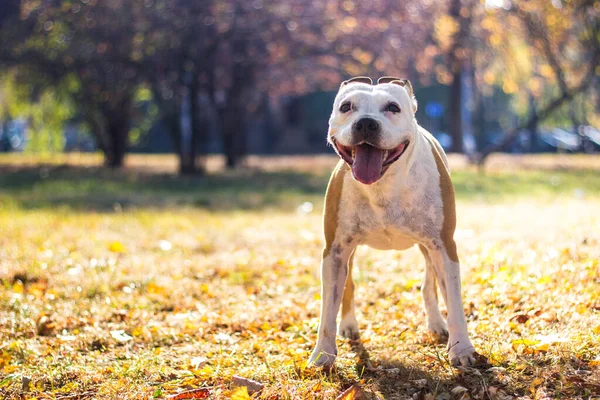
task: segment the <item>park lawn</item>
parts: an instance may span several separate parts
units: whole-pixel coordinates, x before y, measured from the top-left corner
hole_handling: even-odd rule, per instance
[[[322,241],[320,213],[328,169],[335,159],[302,160],[296,165],[258,169],[261,163],[231,174],[213,170],[205,178],[175,178],[167,172],[130,168],[118,173],[83,164],[20,164],[18,158],[0,159],[0,398],[91,398],[122,399],[161,398],[187,391],[198,397],[208,394],[212,398],[245,398],[234,376],[256,380],[264,386],[254,398],[336,398],[346,389],[369,398],[589,398],[600,395],[600,175],[588,165],[598,165],[598,156],[564,166],[564,159],[543,157],[523,168],[513,159],[484,173],[460,164],[453,171],[458,200],[458,229],[456,235],[463,272],[463,290],[471,337],[478,351],[489,359],[491,365],[471,370],[450,368],[444,344],[436,343],[424,330],[425,319],[419,290],[424,264],[418,251],[388,252],[359,248],[356,264],[358,318],[362,336],[360,342],[338,339],[339,356],[333,371],[323,371],[305,366],[316,337],[320,302],[318,270]]]

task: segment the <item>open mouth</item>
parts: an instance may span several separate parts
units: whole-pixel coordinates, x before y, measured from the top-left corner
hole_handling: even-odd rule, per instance
[[[354,178],[360,182],[366,184],[371,184],[380,179],[390,166],[402,156],[409,144],[408,139],[395,148],[387,150],[376,147],[365,142],[352,146],[344,146],[333,139],[334,148],[341,158],[351,167]]]

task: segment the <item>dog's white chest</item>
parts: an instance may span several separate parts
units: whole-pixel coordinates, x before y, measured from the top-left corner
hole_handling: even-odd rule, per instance
[[[428,184],[426,179],[418,179],[412,184],[407,186],[401,190],[396,190],[400,185],[388,187],[376,194],[372,192],[368,194],[354,186],[352,181],[344,190],[341,206],[340,232],[349,239],[357,244],[364,245],[380,250],[404,250],[416,244],[421,243],[439,233],[442,219],[442,205],[439,193],[439,188]]]

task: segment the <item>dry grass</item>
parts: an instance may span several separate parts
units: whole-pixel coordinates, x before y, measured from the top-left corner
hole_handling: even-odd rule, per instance
[[[435,343],[424,331],[424,315],[419,288],[424,265],[418,252],[378,252],[361,248],[357,258],[357,306],[362,339],[353,343],[339,338],[340,354],[333,371],[325,372],[305,366],[316,337],[319,303],[318,265],[322,242],[319,203],[331,157],[312,162],[326,171],[294,176],[251,173],[240,177],[272,189],[272,179],[288,182],[273,202],[244,203],[235,190],[221,192],[215,181],[201,188],[231,205],[224,208],[185,197],[185,187],[193,191],[193,181],[168,185],[156,192],[140,194],[141,186],[126,186],[141,178],[135,173],[122,180],[111,173],[93,170],[91,177],[78,168],[50,182],[33,180],[30,188],[17,186],[11,176],[25,179],[33,168],[5,159],[0,163],[12,169],[0,194],[0,279],[0,398],[82,398],[131,399],[163,397],[202,386],[211,398],[246,397],[234,387],[234,374],[261,382],[265,386],[254,398],[334,398],[354,384],[366,398],[592,398],[600,394],[600,189],[594,175],[576,160],[552,188],[531,194],[526,190],[493,202],[485,194],[496,189],[455,160],[459,186],[476,180],[476,194],[459,192],[459,229],[456,235],[462,260],[465,307],[474,344],[493,366],[482,370],[456,370],[449,366],[444,345]],[[75,193],[82,188],[61,183],[82,174],[109,192],[98,205],[92,200],[100,193],[91,190],[78,200],[91,202],[90,208],[66,202],[56,209],[55,192]],[[553,168],[546,158],[528,160],[530,172],[507,172],[500,166],[493,170],[500,178],[489,177],[501,189],[510,187],[510,176],[528,181],[567,162],[558,158]],[[232,175],[219,173],[206,179],[241,185]],[[300,213],[294,208],[307,199],[315,203],[315,211]],[[132,207],[112,206],[133,197]],[[175,196],[180,196],[168,203],[157,201],[162,196]],[[306,158],[295,167],[301,170],[312,163]],[[458,385],[467,389],[460,395],[450,393]],[[265,162],[272,171],[280,171],[281,165]],[[239,193],[257,195],[242,185]]]

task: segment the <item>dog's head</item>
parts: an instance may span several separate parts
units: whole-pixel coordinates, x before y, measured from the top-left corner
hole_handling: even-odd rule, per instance
[[[329,122],[328,139],[338,154],[351,168],[355,179],[365,184],[371,184],[380,179],[390,166],[400,158],[413,140],[416,130],[415,114],[417,107],[410,82],[405,79],[389,77],[380,78],[375,86],[368,77],[357,77],[342,83],[335,99],[332,113]]]

